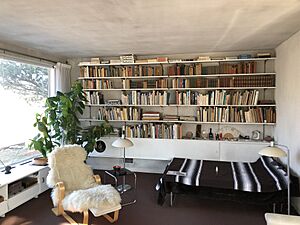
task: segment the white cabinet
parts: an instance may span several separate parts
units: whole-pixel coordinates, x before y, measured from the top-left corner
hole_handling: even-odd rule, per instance
[[[250,162],[255,161],[259,156],[258,152],[269,144],[266,142],[244,141],[225,141],[203,140],[170,139],[161,139],[139,138],[131,138],[134,145],[126,150],[126,157],[135,159],[168,160],[172,159],[174,157],[197,159],[216,160],[227,161],[243,161]],[[112,143],[117,137],[105,137],[100,139],[106,143],[106,150],[101,153],[94,151],[88,156],[95,157],[123,158],[123,150],[118,148],[112,147]]]
[[[5,201],[0,202],[0,216],[4,216],[7,212],[15,208],[29,200],[37,196],[44,191],[49,188],[45,185],[47,173],[48,175],[49,168],[44,166],[34,166],[30,164],[23,165],[18,165],[11,170],[11,174],[0,173],[0,196],[2,196]]]

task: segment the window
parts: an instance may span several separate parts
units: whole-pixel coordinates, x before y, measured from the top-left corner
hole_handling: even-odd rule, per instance
[[[32,127],[35,120],[35,114],[42,112],[45,99],[48,95],[48,78],[50,70],[49,68],[8,60],[0,59],[0,103],[1,107],[0,114],[0,159],[5,165],[17,163],[32,157],[38,154],[38,152],[32,150],[28,150],[27,146],[30,139],[34,137],[37,133],[36,128]],[[0,163],[0,167],[3,166],[1,162]]]

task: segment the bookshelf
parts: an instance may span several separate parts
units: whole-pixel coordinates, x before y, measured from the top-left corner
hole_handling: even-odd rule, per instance
[[[142,138],[182,139],[186,131],[192,130],[195,137],[196,126],[200,125],[207,130],[209,126],[215,126],[214,130],[216,134],[223,126],[236,126],[240,128],[248,126],[262,130],[264,138],[266,129],[272,134],[272,128],[276,123],[276,105],[274,100],[275,84],[274,57],[266,58],[243,58],[208,60],[173,60],[158,62],[113,63],[107,64],[84,62],[79,63],[80,72],[79,79],[82,83],[89,102],[85,105],[90,109],[80,121],[86,123],[95,124],[106,119],[117,127],[125,126],[127,137]],[[148,113],[156,113],[155,117],[144,115]],[[117,103],[111,104],[109,100],[117,100]]]

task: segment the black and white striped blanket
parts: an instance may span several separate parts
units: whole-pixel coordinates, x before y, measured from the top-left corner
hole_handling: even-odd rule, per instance
[[[285,172],[279,164],[271,158],[267,157],[260,157],[255,163],[230,162],[212,161],[174,158],[168,166],[160,182],[173,182],[193,186],[198,186],[228,189],[252,192],[272,192],[286,189],[287,187],[288,178]]]

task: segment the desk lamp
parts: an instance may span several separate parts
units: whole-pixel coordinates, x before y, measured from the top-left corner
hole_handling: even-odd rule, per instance
[[[266,147],[263,149],[259,151],[259,154],[264,156],[275,157],[281,158],[282,157],[287,157],[287,167],[288,185],[287,183],[288,189],[287,197],[288,201],[288,215],[290,215],[290,156],[288,147],[284,145],[278,144],[275,145],[274,142],[270,142],[270,146]],[[285,151],[281,148],[282,147],[284,147]]]

